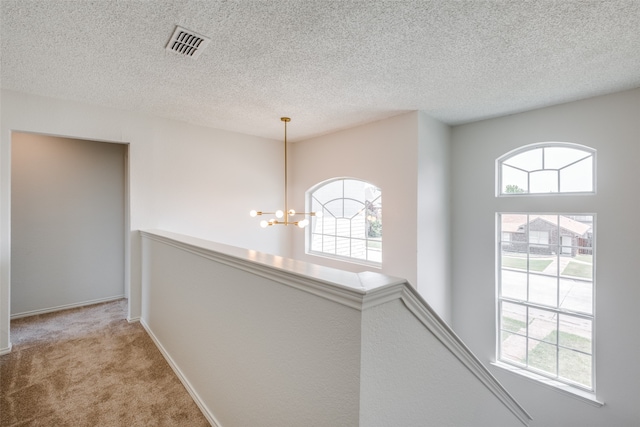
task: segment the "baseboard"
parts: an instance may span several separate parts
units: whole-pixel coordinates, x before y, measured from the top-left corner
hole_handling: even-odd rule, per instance
[[[140,319],[141,324],[153,341],[161,353],[190,395],[212,427],[222,427],[222,425],[218,422],[214,416],[209,410],[193,387],[183,374],[180,369],[163,346],[147,324],[144,319]]]
[[[14,319],[49,313],[68,309],[86,306],[100,303],[118,300],[124,298],[124,294],[120,295],[105,298],[86,301],[42,309],[36,310],[13,314],[10,317],[10,319]]]
[[[127,317],[128,324],[129,323],[136,323],[141,321],[141,317],[139,316],[137,317]]]
[[[6,348],[4,348],[0,349],[0,356],[10,353],[12,349],[12,345],[10,343],[9,346]]]

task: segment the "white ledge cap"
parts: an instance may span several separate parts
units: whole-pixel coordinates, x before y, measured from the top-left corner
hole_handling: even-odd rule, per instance
[[[206,253],[215,254],[233,258],[240,262],[247,262],[282,271],[286,273],[343,288],[347,288],[365,295],[375,290],[407,283],[405,279],[385,275],[380,273],[367,271],[359,273],[350,272],[257,251],[219,243],[203,239],[163,230],[142,230],[141,235],[152,238],[162,238],[186,245],[204,255]]]

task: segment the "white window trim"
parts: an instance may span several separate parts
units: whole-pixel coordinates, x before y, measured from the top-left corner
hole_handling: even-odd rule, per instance
[[[520,376],[532,381],[534,383],[572,397],[596,407],[601,407],[605,405],[605,403],[597,399],[595,391],[587,391],[542,375],[537,374],[524,368],[522,368],[497,360],[491,363],[491,365],[506,371]]]
[[[312,249],[312,241],[313,229],[311,224],[307,229],[305,235],[305,250],[306,254],[337,261],[350,263],[380,269],[382,268],[383,257],[383,253],[381,253],[381,262],[352,257],[337,254],[333,254]],[[349,177],[336,177],[321,182],[308,189],[305,195],[305,199],[306,211],[311,211],[311,200],[315,191],[324,186],[336,181],[353,180],[363,182],[375,187],[381,191],[379,187],[374,184],[359,178]],[[350,239],[361,240],[358,238],[348,237]],[[366,241],[371,240],[368,238],[362,239]],[[381,242],[385,242],[383,238]]]
[[[508,152],[496,159],[495,169],[496,173],[495,179],[496,181],[496,197],[548,197],[574,195],[592,195],[597,194],[597,169],[596,165],[597,161],[596,150],[590,147],[579,144],[564,142],[545,142],[543,143],[535,143],[522,146]],[[506,160],[521,153],[539,148],[545,148],[547,147],[562,147],[575,149],[590,152],[593,159],[592,164],[592,191],[576,192],[563,192],[559,191],[560,182],[558,180],[558,191],[551,193],[529,193],[528,191],[524,193],[502,193],[502,163]],[[555,170],[553,169],[542,169],[545,170]]]
[[[592,324],[592,369],[591,388],[567,382],[539,373],[527,367],[522,366],[499,359],[501,348],[501,333],[500,304],[502,300],[501,289],[501,270],[502,264],[497,261],[501,259],[502,253],[502,229],[500,219],[502,215],[514,214],[521,215],[553,215],[576,216],[584,215],[593,217],[592,233],[596,236],[597,218],[596,213],[582,212],[578,213],[538,212],[529,211],[525,212],[496,212],[496,261],[495,265],[496,271],[496,296],[495,300],[496,306],[495,310],[496,318],[495,343],[495,357],[491,364],[497,367],[533,380],[537,383],[551,387],[555,390],[563,392],[597,406],[604,406],[603,402],[596,400],[596,372],[597,368],[596,355],[596,273],[597,263],[595,238],[591,249],[594,261],[593,267],[592,312],[591,318]]]

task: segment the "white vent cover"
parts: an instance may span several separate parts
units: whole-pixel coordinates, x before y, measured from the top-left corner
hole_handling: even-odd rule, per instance
[[[186,56],[197,59],[204,48],[210,43],[210,39],[194,32],[183,28],[177,25],[176,28],[166,47],[167,50]]]

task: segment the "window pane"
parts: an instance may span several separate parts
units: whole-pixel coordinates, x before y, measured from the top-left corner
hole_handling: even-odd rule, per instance
[[[366,241],[362,240],[352,239],[351,242],[351,257],[359,259],[366,260],[367,258],[366,245]]]
[[[325,215],[324,217],[323,215],[323,220],[322,224],[323,226],[322,233],[327,235],[334,236],[336,233],[336,224],[337,220],[333,217],[330,215]]]
[[[335,200],[332,200],[325,204],[325,210],[333,216],[337,218],[345,217],[344,216],[344,208],[343,199],[339,199]]]
[[[311,200],[311,211],[314,212],[318,212],[322,210],[323,208],[322,204],[314,197],[312,197]]]
[[[530,186],[529,193],[554,193],[558,192],[558,171],[553,171],[544,170],[542,171],[537,171],[530,173],[529,177],[530,181]]]
[[[548,245],[549,243],[549,231],[543,231],[530,229],[529,232],[529,242],[531,243]]]
[[[311,250],[314,251],[321,251],[323,250],[322,245],[323,238],[321,234],[314,234],[316,233],[312,234],[311,245]]]
[[[502,164],[502,186],[501,193],[505,194],[506,193],[528,193],[528,173],[517,169],[512,168],[505,164]]]
[[[516,300],[527,301],[527,274],[523,272],[517,272],[503,269],[501,273],[501,287],[502,297],[515,299]]]
[[[589,192],[594,191],[593,184],[593,158],[590,157],[559,171],[560,173],[560,192]]]
[[[351,179],[347,179],[342,182],[344,182],[344,193],[342,197],[349,199],[362,200],[365,193],[365,187],[368,185],[365,182]]]
[[[331,200],[337,199],[343,197],[343,180],[338,180],[326,184],[321,187],[317,189],[313,192],[313,198],[317,199],[321,203],[326,203]]]
[[[527,331],[526,307],[520,305],[507,302],[503,302],[501,305],[502,309],[501,314],[501,329],[506,331],[523,335],[526,335]]]
[[[524,364],[526,357],[526,347],[527,341],[526,337],[518,335],[505,331],[501,331],[501,344],[500,348],[501,350],[500,359],[506,360],[520,364]]]
[[[573,280],[561,278],[560,281],[560,297],[561,301],[560,308],[562,309],[589,314],[593,314],[593,283],[589,281]]]
[[[337,236],[346,237],[350,237],[351,225],[351,221],[347,219],[341,218],[336,220],[336,234]]]
[[[533,368],[541,370],[555,376],[557,372],[557,346],[533,339],[529,339],[528,342],[529,346],[528,351],[528,365]]]
[[[529,301],[532,302],[553,307],[557,307],[557,300],[558,282],[557,277],[544,275],[530,274],[529,277]]]
[[[559,350],[559,370],[558,375],[563,378],[576,382],[590,388],[592,385],[592,356],[561,348]]]
[[[565,347],[583,352],[588,354],[592,354],[592,321],[588,319],[563,314],[559,316],[559,345]]]
[[[561,261],[562,268],[560,274],[564,277],[581,279],[591,281],[593,278],[593,257],[591,249],[572,248],[572,252],[562,257],[562,263]]]
[[[355,217],[358,215],[363,215],[365,206],[364,203],[355,200],[349,199],[344,199],[344,209],[343,213],[344,217],[350,219]]]
[[[364,215],[360,215],[356,217],[351,221],[351,238],[357,238],[364,239],[366,236],[366,223]]]
[[[590,153],[579,149],[567,147],[544,147],[544,169],[560,169],[590,155]]]
[[[538,148],[523,152],[512,157],[504,161],[503,163],[526,171],[532,171],[542,169],[543,166],[542,161],[542,148]]]
[[[328,236],[326,235],[324,236],[323,237],[322,248],[322,252],[328,253],[331,254],[335,254],[336,248],[336,238],[332,236]]]
[[[335,254],[337,255],[346,256],[350,256],[351,252],[351,249],[350,240],[351,239],[338,237],[337,239],[336,237],[336,249]]]
[[[327,183],[307,194],[307,205],[311,207],[312,212],[322,211],[323,217],[311,217],[311,222],[307,236],[310,241],[309,251],[319,251],[329,254],[376,262],[381,262],[382,256],[382,198],[380,189],[366,182],[353,179],[338,179]]]
[[[381,240],[373,240],[369,239],[367,242],[368,260],[376,262],[382,262],[382,244]]]
[[[556,313],[550,311],[532,308],[529,308],[528,315],[528,336],[543,341],[556,345],[557,341],[556,333],[557,335],[557,317]]]

